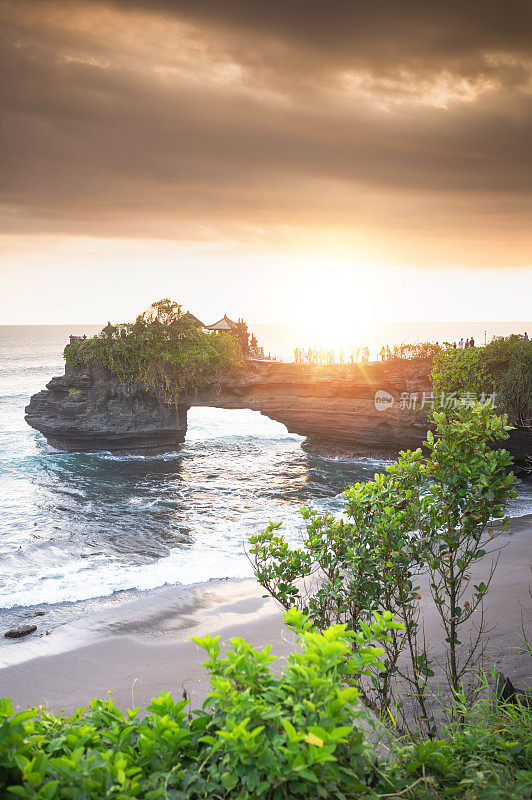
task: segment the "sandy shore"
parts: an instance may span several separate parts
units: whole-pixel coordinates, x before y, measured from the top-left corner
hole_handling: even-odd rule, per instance
[[[121,604],[104,614],[94,613],[75,623],[69,623],[55,630],[51,636],[21,641],[2,649],[0,656],[0,696],[10,696],[18,708],[46,703],[54,711],[72,712],[95,697],[104,697],[110,689],[114,700],[120,707],[144,707],[154,695],[165,689],[180,697],[185,689],[196,707],[204,700],[208,682],[202,663],[205,653],[188,640],[191,635],[219,634],[224,643],[237,634],[260,647],[270,644],[275,655],[286,656],[293,644],[284,627],[277,608],[271,599],[262,597],[264,591],[253,581],[222,581],[197,589],[187,597],[182,588],[165,587]],[[532,559],[532,514],[512,521],[513,535],[503,535],[494,542],[494,548],[499,548],[499,564],[486,601],[486,620],[491,630],[486,655],[506,675],[519,684],[527,682],[532,674],[531,658],[520,650],[523,629],[532,642],[532,599],[530,594]],[[423,615],[429,648],[434,659],[442,661],[442,638],[436,613],[425,609]],[[486,578],[489,555],[475,565],[474,578]]]
[[[235,636],[243,636],[260,648],[270,643],[276,654],[283,655],[290,651],[290,640],[275,604],[253,580],[212,582],[201,590],[196,588],[191,599],[185,603],[182,587],[167,587],[142,595],[100,615],[96,613],[58,628],[50,637],[22,639],[0,652],[0,696],[10,696],[18,708],[45,703],[55,711],[71,712],[94,697],[103,697],[111,690],[114,702],[122,708],[143,707],[160,691],[170,691],[179,698],[185,689],[196,707],[201,704],[207,692],[206,673],[201,665],[207,655],[189,639],[191,635],[220,634],[225,643]]]

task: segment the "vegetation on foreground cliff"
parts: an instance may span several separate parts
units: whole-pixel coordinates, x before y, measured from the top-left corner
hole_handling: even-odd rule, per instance
[[[483,607],[497,561],[483,562],[483,580],[471,580],[475,562],[486,556],[497,533],[509,527],[504,508],[513,494],[514,475],[506,471],[512,460],[505,449],[493,449],[492,443],[508,438],[507,417],[497,417],[489,401],[469,407],[460,407],[451,413],[435,412],[436,434],[427,433],[427,458],[421,450],[401,452],[399,459],[371,482],[351,486],[345,493],[344,519],[303,508],[303,516],[308,522],[308,535],[302,547],[291,548],[280,532],[281,523],[271,523],[266,530],[250,538],[250,552],[257,579],[284,609],[295,607],[304,612],[318,629],[341,621],[350,629],[367,629],[375,612],[391,611],[402,627],[392,630],[384,645],[383,666],[370,667],[359,685],[362,701],[386,723],[405,731],[412,727],[430,736],[435,736],[434,678],[437,667],[427,644],[421,611],[420,579],[423,574],[428,585],[423,591],[424,611],[437,618],[445,651],[445,664],[437,689],[458,698],[465,680],[469,685],[468,701],[475,698],[474,671],[480,667],[487,636]]]
[[[506,337],[497,337],[483,348],[453,349],[440,350],[433,354],[432,378],[435,396],[453,393],[457,394],[468,393],[473,397],[495,392],[498,407],[509,415],[512,424],[525,427],[532,426],[532,343],[517,334]]]
[[[191,315],[183,312],[179,304],[168,299],[164,299],[153,304],[132,323],[125,323],[115,326],[108,324],[99,336],[67,345],[64,352],[65,362],[74,368],[89,364],[109,370],[121,383],[138,384],[167,400],[176,402],[180,394],[215,383],[232,371],[238,370],[244,364],[238,337],[228,333],[215,334],[204,331],[196,323]]]
[[[185,699],[176,703],[167,692],[154,699],[141,717],[138,709],[123,713],[109,701],[96,700],[67,719],[40,708],[14,714],[10,700],[0,701],[0,797],[40,800],[133,800],[284,800],[310,798],[337,800],[400,798],[407,800],[525,800],[532,792],[532,706],[525,702],[495,702],[487,691],[472,700],[462,690],[462,678],[474,668],[474,644],[460,647],[459,626],[480,609],[490,581],[470,586],[470,567],[482,556],[485,534],[490,539],[490,516],[501,519],[513,480],[503,471],[509,460],[504,450],[490,450],[487,443],[507,436],[506,420],[496,417],[489,403],[458,411],[456,415],[436,414],[437,437],[427,437],[432,456],[424,460],[420,451],[403,453],[398,462],[368,485],[355,485],[346,492],[348,523],[306,512],[310,536],[302,549],[290,550],[274,525],[252,541],[259,579],[286,608],[285,621],[296,637],[294,650],[280,670],[272,670],[269,646],[259,651],[241,638],[232,638],[231,647],[222,658],[218,636],[193,640],[207,652],[210,690],[203,710],[187,712]],[[453,689],[436,729],[426,681],[432,672],[420,628],[416,574],[421,565],[430,572],[431,590],[449,645],[448,679]],[[397,680],[405,666],[394,657],[398,651],[408,654],[403,686],[412,703],[427,702],[418,721],[401,733],[393,715],[401,712]],[[385,731],[363,705],[383,710],[393,732]],[[302,597],[295,578],[307,577],[314,576],[314,590]],[[376,748],[376,740],[384,736],[387,756]]]
[[[233,638],[232,647],[222,659],[217,637],[195,640],[208,652],[207,668],[211,676],[210,692],[203,710],[187,714],[185,700],[175,702],[169,693],[161,693],[140,717],[137,709],[124,714],[110,701],[92,700],[88,713],[81,709],[69,719],[54,715],[41,708],[14,714],[9,699],[0,700],[0,795],[7,800],[99,800],[103,798],[151,800],[288,800],[292,798],[326,798],[332,800],[402,798],[413,800],[529,798],[532,779],[530,771],[532,716],[529,706],[478,704],[471,715],[465,711],[460,723],[445,727],[443,739],[414,741],[392,746],[387,760],[380,757],[368,740],[366,729],[372,722],[357,703],[359,692],[355,684],[370,669],[380,668],[385,651],[379,646],[398,627],[389,614],[374,614],[370,625],[353,632],[344,625],[335,625],[322,632],[311,631],[308,618],[293,610],[284,617],[297,636],[298,646],[279,673],[271,672],[269,648],[257,650],[241,638]]]

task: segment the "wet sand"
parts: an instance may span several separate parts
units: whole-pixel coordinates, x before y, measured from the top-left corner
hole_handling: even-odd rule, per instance
[[[170,691],[179,698],[185,690],[196,708],[206,696],[208,679],[202,664],[205,659],[204,651],[188,640],[191,635],[219,634],[224,644],[237,634],[260,648],[270,643],[274,655],[286,656],[293,647],[293,639],[285,629],[276,605],[254,581],[217,581],[193,592],[185,601],[183,589],[166,587],[128,601],[105,613],[88,615],[82,622],[69,623],[54,630],[51,636],[15,642],[0,653],[0,696],[10,696],[17,708],[46,703],[53,711],[72,712],[80,706],[86,706],[92,697],[103,697],[111,690],[114,702],[122,708],[143,707],[160,691]],[[532,566],[532,514],[512,521],[513,535],[504,534],[494,541],[494,549],[499,547],[499,563],[486,600],[486,622],[491,629],[486,654],[489,660],[497,663],[498,669],[518,684],[527,683],[532,675],[531,658],[521,649],[523,631],[532,642],[531,570]],[[436,613],[427,607],[422,611],[430,654],[438,661],[443,661],[442,636]],[[487,555],[474,566],[473,578],[484,580],[492,557]]]

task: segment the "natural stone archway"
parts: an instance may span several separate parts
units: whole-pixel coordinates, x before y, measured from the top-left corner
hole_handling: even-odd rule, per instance
[[[401,447],[418,447],[427,432],[427,410],[417,411],[401,403],[401,393],[417,393],[420,399],[424,392],[430,393],[430,362],[409,362],[396,360],[382,363],[364,364],[312,365],[254,361],[249,363],[246,373],[242,379],[203,391],[188,399],[189,406],[205,405],[223,408],[250,408],[284,424],[290,432],[306,437],[305,448],[327,453],[395,455]],[[376,408],[375,395],[380,389],[393,397],[393,404],[383,410]]]
[[[64,376],[53,378],[47,385],[47,389],[33,396],[26,410],[26,420],[30,425],[43,433],[52,445],[69,450],[109,450],[117,452],[158,452],[174,448],[185,440],[188,409],[194,406],[210,406],[228,409],[252,409],[284,424],[290,432],[307,437],[307,446],[333,446],[362,451],[396,452],[401,447],[418,445],[426,430],[426,413],[400,407],[400,392],[429,391],[428,365],[402,362],[362,365],[308,365],[250,361],[242,375],[183,398],[177,408],[163,403],[141,387],[122,384],[106,371],[90,367],[75,369],[67,365]],[[382,412],[375,408],[375,391],[383,389],[395,398],[393,406]]]
[[[124,385],[106,371],[89,367],[78,369],[66,367],[64,376],[53,378],[45,390],[33,396],[26,410],[26,420],[30,425],[43,433],[52,445],[69,450],[109,450],[114,452],[151,453],[172,450],[185,440],[188,409],[194,406],[210,406],[229,409],[251,409],[284,424],[290,432],[306,437],[303,447],[322,454],[369,455],[394,457],[400,449],[418,447],[425,437],[427,429],[427,409],[415,410],[409,399],[417,395],[418,401],[431,392],[430,360],[405,361],[395,359],[381,363],[361,364],[315,365],[249,361],[240,377],[232,378],[183,398],[177,407],[163,403],[141,387]],[[532,432],[523,429],[513,432],[508,448],[518,463],[524,464],[527,452],[532,450]],[[376,404],[375,396],[379,390],[387,402]]]

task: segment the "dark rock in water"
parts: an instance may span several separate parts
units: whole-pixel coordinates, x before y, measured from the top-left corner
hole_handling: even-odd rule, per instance
[[[397,448],[380,446],[379,448],[366,445],[354,444],[350,445],[342,442],[331,440],[325,440],[317,438],[309,437],[302,443],[302,448],[307,452],[314,455],[343,462],[361,459],[384,460],[394,460],[397,456]]]
[[[186,430],[186,411],[164,402],[140,386],[122,384],[106,370],[89,367],[74,369],[67,365],[64,376],[52,378],[46,389],[33,396],[26,408],[26,420],[28,424],[43,433],[52,446],[69,451],[110,451],[116,453],[149,453],[166,452],[184,441]]]
[[[37,629],[37,625],[25,625],[20,627],[12,629],[4,633],[4,637],[9,638],[19,638],[23,637],[32,633]]]

